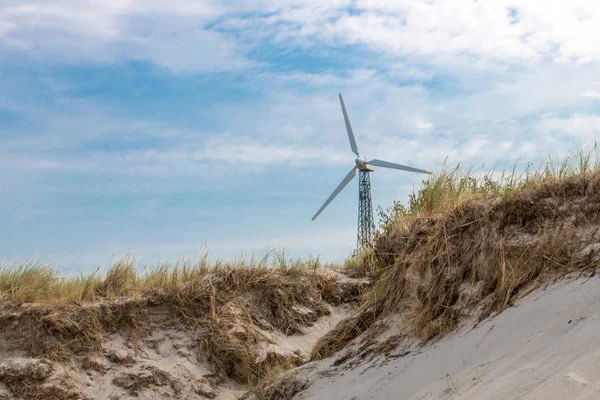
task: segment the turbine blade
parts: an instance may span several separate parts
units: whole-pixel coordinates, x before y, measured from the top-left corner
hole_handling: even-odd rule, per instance
[[[367,164],[380,167],[400,170],[419,173],[426,174],[430,174],[432,172],[420,169],[393,163],[381,160],[375,159],[368,162]]]
[[[313,217],[312,220],[314,221],[321,213],[331,202],[344,188],[356,175],[356,167],[351,170],[334,191],[322,206]]]
[[[350,122],[345,106],[343,100],[341,93],[340,92],[339,97],[339,98],[343,114],[346,127],[351,147],[352,151],[358,156],[359,156],[359,154],[357,146],[355,139]]]

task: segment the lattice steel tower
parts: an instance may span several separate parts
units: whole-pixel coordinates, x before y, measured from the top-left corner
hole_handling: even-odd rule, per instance
[[[358,220],[357,251],[360,251],[370,246],[375,227],[371,200],[370,173],[375,171],[374,166],[427,174],[431,174],[431,172],[411,167],[380,160],[376,159],[369,161],[365,158],[360,156],[358,150],[353,132],[341,94],[339,94],[339,98],[352,151],[356,154],[355,165],[313,217],[313,222],[329,204],[344,188],[356,175],[356,171],[359,170],[359,207]]]
[[[370,170],[359,170],[359,196],[358,219],[357,250],[360,251],[366,249],[372,245],[373,234],[375,230],[371,197],[370,174]]]

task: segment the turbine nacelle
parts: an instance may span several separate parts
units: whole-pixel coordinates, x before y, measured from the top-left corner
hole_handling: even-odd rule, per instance
[[[357,169],[362,170],[372,172],[375,170],[372,166],[368,165],[368,162],[366,158],[362,157],[357,157],[355,160],[356,168],[359,168]]]

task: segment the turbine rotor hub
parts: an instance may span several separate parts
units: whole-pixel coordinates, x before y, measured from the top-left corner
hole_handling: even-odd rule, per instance
[[[355,161],[357,168],[362,169],[366,168],[367,160],[363,157],[357,157],[355,160]]]
[[[355,160],[356,167],[360,170],[369,171],[371,172],[374,171],[374,168],[373,168],[367,164],[368,162],[366,158],[358,156]]]

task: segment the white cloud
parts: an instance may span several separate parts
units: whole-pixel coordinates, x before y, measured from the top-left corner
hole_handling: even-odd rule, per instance
[[[416,116],[412,118],[414,124],[414,128],[415,128],[417,132],[430,133],[434,126],[434,124],[426,119],[421,115]]]
[[[430,0],[426,1],[342,0],[113,0],[50,0],[29,2],[0,0],[0,64],[9,66],[14,52],[25,52],[31,64],[109,63],[146,62],[180,76],[168,76],[164,90],[175,95],[181,85],[198,83],[198,78],[186,74],[236,70],[235,79],[218,81],[223,75],[207,77],[218,86],[249,94],[216,102],[201,100],[185,122],[177,120],[182,110],[166,108],[160,116],[136,114],[125,107],[111,108],[110,98],[77,96],[80,90],[43,76],[31,84],[0,68],[0,108],[27,126],[3,127],[0,141],[0,180],[15,191],[4,209],[15,212],[15,204],[28,200],[12,225],[38,221],[35,209],[51,213],[44,200],[48,193],[62,199],[105,198],[106,193],[134,193],[149,203],[148,208],[120,209],[124,219],[112,221],[102,239],[94,226],[86,245],[48,255],[61,262],[93,264],[132,248],[146,263],[196,252],[202,240],[215,238],[208,247],[221,254],[261,251],[272,246],[285,246],[299,252],[333,253],[338,260],[354,245],[354,227],[325,230],[331,220],[348,221],[346,211],[330,209],[326,220],[307,227],[310,217],[353,163],[336,93],[343,92],[361,155],[436,170],[448,155],[450,164],[489,166],[558,153],[595,139],[600,128],[597,73],[600,60],[600,3],[580,0],[514,1]],[[290,216],[290,226],[272,223],[265,232],[255,232],[263,217],[247,218],[257,212],[255,203],[233,217],[236,207],[229,204],[210,205],[198,212],[219,216],[218,225],[200,216],[185,233],[166,213],[163,223],[178,232],[130,233],[136,213],[148,213],[138,221],[152,221],[156,210],[182,210],[160,199],[165,193],[179,198],[190,193],[190,182],[201,182],[202,190],[217,198],[220,187],[236,187],[236,195],[245,196],[257,180],[270,197],[293,193],[284,200],[306,207],[306,216]],[[374,204],[388,204],[395,189],[405,191],[422,176],[381,169],[373,176]],[[310,198],[292,195],[305,183],[315,189]],[[45,240],[24,235],[23,243],[45,246]],[[338,205],[356,198],[349,190],[336,200]],[[266,65],[252,58],[267,59],[274,54],[274,65]],[[303,64],[303,55],[317,62],[319,68]],[[281,176],[292,165],[294,180]],[[214,238],[216,225],[228,234]],[[189,126],[205,127],[214,124],[219,127],[196,131]],[[192,221],[186,209],[181,220]],[[157,203],[146,194],[156,194]]]
[[[343,165],[352,161],[336,95],[343,91],[361,154],[435,168],[447,156],[458,161],[496,160],[552,151],[557,142],[544,136],[558,137],[569,146],[569,139],[593,138],[594,110],[587,109],[587,120],[530,122],[546,112],[571,113],[600,95],[589,86],[597,79],[596,44],[583,41],[575,48],[571,41],[599,29],[587,22],[597,20],[599,5],[583,2],[551,2],[552,7],[529,1],[474,2],[465,0],[405,1],[324,1],[196,2],[176,0],[170,3],[129,1],[78,3],[54,0],[39,6],[5,6],[0,12],[0,42],[9,47],[9,38],[39,43],[37,50],[108,61],[145,60],[175,72],[210,71],[245,68],[258,65],[243,54],[251,47],[285,40],[286,46],[315,45],[318,53],[320,44],[360,44],[381,52],[363,65],[351,68],[337,65],[323,72],[305,72],[302,68],[280,72],[267,69],[244,77],[247,86],[262,91],[264,97],[251,103],[237,102],[198,110],[199,117],[216,115],[229,122],[220,133],[182,131],[174,125],[156,126],[146,122],[111,117],[111,111],[68,101],[63,114],[52,110],[34,110],[47,127],[47,136],[1,142],[19,168],[100,173],[179,175],[203,173],[210,164],[235,164],[239,169],[286,165]],[[95,139],[117,137],[165,139],[157,146],[113,153],[92,152],[83,156],[58,153]],[[82,46],[86,50],[73,55],[73,47]],[[547,63],[562,57],[566,64]],[[55,152],[36,153],[42,146]],[[583,17],[582,26],[571,29]],[[570,61],[594,61],[580,65]],[[527,143],[539,141],[534,149]],[[219,133],[220,139],[206,139]],[[83,136],[80,127],[89,127]]]
[[[591,83],[596,80],[599,62],[585,65],[547,65],[529,69],[508,72],[501,74],[494,74],[487,77],[488,81],[477,81],[474,86],[470,88],[472,92],[457,96],[454,100],[446,105],[444,112],[453,115],[476,120],[507,120],[547,112],[551,110],[567,110],[583,106],[586,102],[581,93],[588,91]],[[460,87],[468,85],[467,78],[461,75]]]
[[[218,173],[232,165],[236,165],[238,169],[247,169],[283,165],[302,166],[321,165],[345,165],[352,161],[352,157],[344,157],[345,153],[340,153],[338,149],[321,147],[260,144],[247,139],[238,137],[227,140],[209,141],[205,143],[192,143],[167,149],[137,150],[105,153],[101,152],[88,152],[84,155],[63,153],[54,155],[46,155],[35,152],[5,153],[0,151],[0,170],[25,171],[40,171],[92,174],[140,175],[169,177],[191,175],[196,176],[207,172]]]
[[[257,165],[279,165],[283,164],[302,165],[307,165],[339,164],[345,160],[344,154],[333,148],[317,148],[305,145],[296,147],[288,146],[261,144],[254,142],[248,138],[240,138],[238,137],[233,140],[219,140],[207,143],[204,149],[194,154],[199,160]]]
[[[426,64],[474,69],[494,69],[511,64],[534,65],[545,61],[588,63],[600,60],[600,3],[588,0],[551,0],[541,3],[536,0],[504,0],[481,2],[470,0],[445,0],[392,2],[383,0],[316,0],[260,1],[174,0],[169,2],[124,0],[107,2],[95,0],[51,0],[26,4],[13,0],[0,5],[0,43],[3,48],[25,50],[38,57],[53,55],[68,61],[118,62],[125,59],[141,59],[175,71],[210,71],[253,66],[246,54],[256,46],[274,42],[286,47],[299,46],[359,44],[396,58],[389,63],[400,63],[402,57],[421,57]],[[420,75],[421,71],[411,69],[403,73]]]
[[[583,144],[588,144],[600,139],[600,115],[575,114],[568,117],[556,117],[551,115],[543,116],[536,125],[536,130],[540,133],[545,135],[552,136],[554,140],[562,139],[566,136],[570,138],[578,140]]]
[[[153,1],[149,2],[123,0],[107,2],[92,0],[73,1],[67,0],[52,0],[25,5],[15,1],[0,5],[0,51],[27,51],[35,59],[44,63],[118,63],[130,60],[146,61],[175,72],[208,72],[237,69],[255,65],[244,56],[244,51],[234,39],[224,34],[209,30],[206,26],[212,18],[219,16],[218,6],[202,0],[195,2],[180,0],[167,3]]]
[[[210,117],[227,121],[224,131],[202,132],[178,128],[175,122],[160,124],[112,117],[110,110],[76,102],[60,101],[64,108],[57,116],[51,108],[37,118],[43,121],[46,134],[28,138],[0,139],[0,145],[6,152],[0,165],[25,170],[142,176],[198,176],[210,170],[213,175],[227,171],[262,170],[284,166],[351,166],[354,156],[350,151],[336,92],[343,91],[361,155],[432,169],[438,168],[448,155],[451,163],[460,161],[469,165],[543,155],[578,145],[572,140],[593,139],[589,132],[595,121],[593,112],[585,120],[557,123],[546,118],[544,123],[537,123],[537,112],[562,111],[586,103],[581,90],[593,73],[593,66],[575,67],[576,77],[559,80],[569,70],[562,66],[537,74],[533,72],[505,77],[505,81],[482,89],[474,95],[437,99],[422,85],[399,86],[391,81],[389,75],[370,70],[348,71],[343,75],[333,71],[323,75],[298,73],[263,74],[254,83],[262,84],[266,95],[258,101],[228,104],[204,110]],[[83,154],[78,150],[97,140],[131,140],[127,148],[109,152],[86,150]],[[558,93],[542,81],[556,76]],[[130,145],[149,139],[161,141],[140,147]],[[299,90],[295,85],[299,81],[310,83]],[[362,80],[346,79],[350,76],[362,76]],[[522,120],[524,116],[535,122]]]
[[[582,92],[582,96],[595,99],[600,99],[600,92],[596,91],[588,91],[583,93]]]
[[[580,0],[569,2],[554,0],[541,3],[536,0],[519,1],[505,0],[482,2],[470,0],[447,0],[390,2],[382,0],[359,0],[355,2],[334,1],[317,3],[311,1],[279,2],[269,1],[259,5],[273,12],[266,15],[259,13],[258,3],[253,15],[225,23],[222,27],[270,38],[278,43],[306,45],[320,41],[330,44],[362,44],[386,54],[401,56],[424,56],[438,64],[461,64],[463,68],[497,68],[498,64],[526,63],[533,64],[548,59],[586,63],[600,59],[600,43],[594,39],[600,35],[600,6],[597,2]]]

